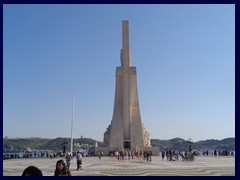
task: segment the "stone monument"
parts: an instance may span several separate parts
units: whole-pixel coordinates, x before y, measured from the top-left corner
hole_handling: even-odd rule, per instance
[[[136,67],[131,66],[131,50],[129,47],[129,22],[126,20],[122,20],[122,38],[121,61],[121,66],[116,68],[116,76],[115,95],[113,115],[111,123],[104,134],[104,143],[108,150],[132,150],[136,151],[149,149],[151,147],[149,134],[145,128],[141,120],[139,104],[137,86]]]

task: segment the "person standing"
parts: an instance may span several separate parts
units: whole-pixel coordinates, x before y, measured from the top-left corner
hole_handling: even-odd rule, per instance
[[[149,151],[146,151],[147,162],[148,160],[149,162],[149,158],[150,154]]]
[[[56,168],[54,172],[54,176],[71,176],[71,174],[69,170],[68,170],[64,161],[65,160],[60,159],[62,160],[58,160],[56,164]]]
[[[99,150],[98,155],[99,159],[101,159],[101,154]]]
[[[77,169],[78,171],[81,167],[82,170],[82,156],[80,152],[78,150],[77,154],[76,159],[77,157]]]

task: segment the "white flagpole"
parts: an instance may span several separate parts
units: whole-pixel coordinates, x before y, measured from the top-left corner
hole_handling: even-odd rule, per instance
[[[74,83],[73,93],[72,106],[72,116],[71,131],[71,152],[70,153],[72,157],[73,145],[73,130],[74,116],[74,112],[75,98],[75,80]]]

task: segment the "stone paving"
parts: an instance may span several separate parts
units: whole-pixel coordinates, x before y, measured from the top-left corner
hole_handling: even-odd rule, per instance
[[[163,160],[159,157],[153,156],[151,161],[141,160],[143,159],[119,160],[109,157],[102,157],[99,161],[98,157],[84,157],[82,170],[76,171],[76,161],[75,157],[71,162],[71,166],[70,169],[72,176],[235,176],[235,157],[203,157],[205,156],[196,157],[196,160],[192,162],[178,161],[171,161]],[[30,159],[19,159],[3,160],[3,176],[20,176],[25,168],[31,165],[37,166],[38,168],[42,170],[44,176],[53,176],[57,159],[32,158]]]

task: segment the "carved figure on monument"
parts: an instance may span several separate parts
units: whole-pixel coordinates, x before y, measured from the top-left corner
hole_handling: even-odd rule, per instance
[[[142,127],[144,132],[144,136],[145,142],[146,147],[151,147],[150,135],[149,134],[144,126],[143,122],[142,125]]]

